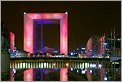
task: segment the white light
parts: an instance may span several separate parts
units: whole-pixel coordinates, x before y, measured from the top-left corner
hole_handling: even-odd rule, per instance
[[[44,63],[44,68],[46,68],[46,63]]]
[[[73,71],[73,68],[71,68],[71,71]]]
[[[107,45],[107,43],[104,43],[104,45]]]
[[[103,67],[101,66],[103,65],[99,64],[99,68]]]
[[[121,39],[116,39],[119,40]]]
[[[90,51],[92,51],[91,49]]]
[[[71,52],[71,55],[73,55],[73,52]]]
[[[77,74],[79,71],[80,70],[77,70]]]
[[[92,68],[95,68],[96,66],[96,64],[90,64],[91,69]]]
[[[68,14],[66,11],[65,14]]]
[[[26,14],[26,12],[23,13]]]
[[[16,69],[13,69],[13,72],[16,73]]]
[[[92,73],[92,70],[90,70],[90,73]]]
[[[107,77],[104,77],[104,80],[107,80]]]
[[[84,48],[80,48],[84,50],[86,49]]]
[[[85,70],[82,70],[82,74],[85,74]]]

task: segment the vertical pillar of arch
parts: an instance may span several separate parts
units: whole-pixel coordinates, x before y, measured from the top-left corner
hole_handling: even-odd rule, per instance
[[[24,16],[24,50],[28,52],[33,53],[33,19],[29,18],[26,13]]]
[[[67,75],[68,71],[68,68],[61,68],[60,71],[60,81],[68,81],[68,73]]]
[[[68,15],[66,13],[61,20],[60,18],[60,53],[64,53],[66,56],[68,53]]]
[[[67,55],[68,53],[68,16],[66,13],[62,19],[60,19],[60,53],[64,53],[64,55]],[[68,74],[67,76],[68,69],[66,68],[61,68],[60,71],[60,81],[67,81],[68,79]]]
[[[24,71],[24,81],[33,81],[33,69],[31,68]]]
[[[24,50],[28,52],[33,53],[33,46],[34,48],[33,41],[33,36],[34,38],[33,33],[33,19],[60,19],[60,53],[64,53],[66,56],[68,53],[68,14],[60,13],[52,13],[54,14],[50,13],[46,13],[36,14],[31,13],[29,14],[25,14],[24,17]],[[68,80],[68,76],[67,75],[68,69],[66,68],[61,68],[60,73],[60,80],[62,81],[66,81]]]

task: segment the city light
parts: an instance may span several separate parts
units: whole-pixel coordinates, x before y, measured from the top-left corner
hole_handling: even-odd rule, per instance
[[[71,68],[71,71],[73,71],[73,68]]]
[[[85,50],[87,48],[82,48],[80,49]]]
[[[67,62],[66,64],[67,68],[69,65]]]
[[[101,66],[103,65],[99,64],[99,68],[103,67]]]
[[[90,70],[90,73],[92,73],[92,70]]]
[[[105,82],[107,79],[106,75],[104,78]]]
[[[77,70],[77,74],[79,71],[80,70]]]
[[[13,72],[16,73],[16,69],[13,69]]]
[[[54,66],[57,64],[53,63],[53,67]]]
[[[65,12],[65,14],[68,14],[68,12]]]
[[[82,70],[82,74],[85,74],[85,70]]]
[[[70,54],[73,55],[74,55],[72,51]]]
[[[23,13],[26,14],[26,12]]]

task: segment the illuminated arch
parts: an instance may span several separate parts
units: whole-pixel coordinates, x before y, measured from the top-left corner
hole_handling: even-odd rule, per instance
[[[59,19],[60,21],[60,53],[62,53],[66,55],[68,54],[68,14],[66,13],[25,13],[24,16],[24,50],[28,52],[33,53],[34,51],[33,52],[34,48],[33,50],[34,46],[34,42],[33,37],[34,39],[34,33],[33,33],[34,31],[33,26],[34,28],[33,20],[35,20],[39,19],[40,20],[45,19],[49,20],[47,19]],[[66,68],[62,68],[60,71],[60,80],[62,81],[66,81],[68,80],[68,76],[67,75],[68,69]],[[32,74],[31,76],[33,76]]]
[[[33,39],[33,35],[34,37],[33,32],[33,20],[34,20],[41,19],[39,20],[44,19],[48,19],[46,20],[51,19],[59,19],[60,21],[60,53],[64,53],[66,56],[68,53],[68,14],[62,13],[27,13],[25,14],[24,15],[24,50],[28,52],[33,53],[33,41],[34,43]]]

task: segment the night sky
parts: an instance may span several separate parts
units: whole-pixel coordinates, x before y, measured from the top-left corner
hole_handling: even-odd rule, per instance
[[[23,29],[24,23],[23,25],[24,19],[23,21],[24,16],[23,12],[32,13],[53,13],[57,13],[57,12],[61,13],[68,12],[68,31],[69,35],[68,39],[69,43],[69,51],[76,49],[78,47],[85,47],[86,44],[89,38],[94,35],[103,35],[104,33],[109,34],[111,30],[116,29],[116,33],[121,34],[121,2],[119,1],[104,1],[106,2],[100,1],[97,2],[93,1],[89,2],[89,1],[84,2],[82,1],[63,1],[59,2],[50,1],[52,2],[46,1],[47,2],[42,1],[38,2],[31,2],[29,1],[25,2],[14,1],[16,2],[10,1],[2,1],[1,4],[1,21],[3,21],[5,22],[5,26],[8,30],[13,32],[16,36],[16,41],[15,41],[17,49],[18,48],[23,49]],[[54,25],[48,26],[50,25],[45,25],[44,32],[44,41],[47,46],[55,48],[59,48],[59,34],[59,25]]]

